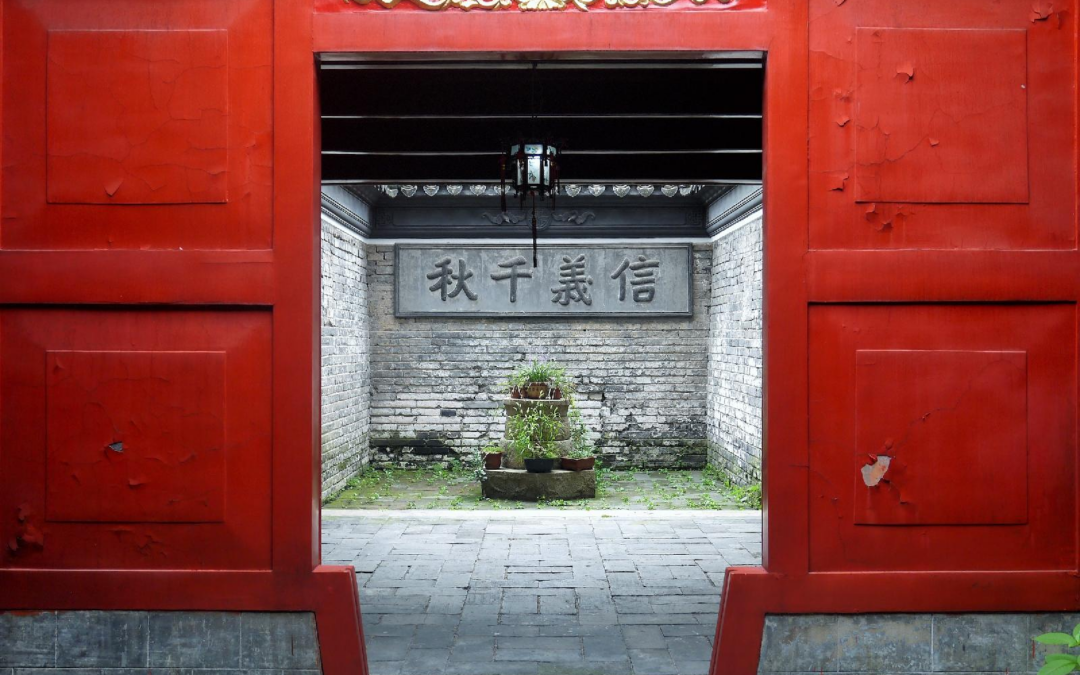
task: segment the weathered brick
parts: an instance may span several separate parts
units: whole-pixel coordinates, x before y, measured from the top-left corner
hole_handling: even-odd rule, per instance
[[[73,611],[57,613],[57,639],[56,666],[63,668],[142,668],[148,665],[147,645],[148,615],[144,612],[132,612]]]
[[[37,614],[17,613],[0,613],[0,667],[30,668],[55,666],[55,647],[56,617],[53,612],[42,612]]]
[[[231,669],[240,667],[240,615],[236,613],[212,612],[154,612],[149,615],[149,667]]]
[[[314,615],[309,613],[260,613],[252,612],[241,615],[242,646],[241,651],[241,666],[248,669],[316,670],[320,669],[320,660]]]

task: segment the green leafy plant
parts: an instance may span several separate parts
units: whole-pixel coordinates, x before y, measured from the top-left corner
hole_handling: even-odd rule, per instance
[[[1066,675],[1080,669],[1080,657],[1072,654],[1056,653],[1045,656],[1045,665],[1038,671],[1038,675]],[[1080,647],[1080,623],[1073,630],[1073,634],[1052,632],[1041,635],[1034,638],[1037,643],[1047,645],[1063,646],[1067,648],[1073,648]]]
[[[733,486],[731,489],[733,497],[741,504],[749,509],[761,510],[762,506],[762,499],[761,484],[757,483],[749,486]]]
[[[502,449],[496,445],[488,445],[483,448],[474,452],[466,461],[465,466],[471,473],[472,478],[479,482],[484,482],[488,478],[484,457],[488,454],[502,453]]]
[[[530,384],[546,384],[553,388],[559,388],[565,397],[569,398],[575,392],[575,386],[572,380],[568,375],[565,368],[554,363],[533,361],[530,365],[520,368],[512,373],[508,379],[508,384],[511,388],[515,387],[522,388],[526,387]]]
[[[509,417],[507,421],[507,434],[510,447],[519,456],[525,459],[554,458],[558,457],[558,451],[554,442],[561,430],[563,422],[555,414],[540,406],[527,407],[521,414]]]
[[[571,434],[572,448],[566,456],[573,459],[582,459],[597,455],[595,447],[588,438],[588,430],[584,423],[583,417],[575,401],[571,400],[568,413],[568,417]]]

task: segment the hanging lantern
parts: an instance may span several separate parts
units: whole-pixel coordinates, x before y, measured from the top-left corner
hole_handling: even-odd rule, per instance
[[[558,151],[555,145],[544,142],[521,142],[511,146],[507,154],[507,158],[510,164],[513,186],[522,200],[526,194],[533,194],[541,199],[551,195],[557,190],[558,168]]]
[[[558,188],[558,148],[549,142],[538,142],[520,141],[511,145],[503,156],[501,170],[502,190],[502,211],[506,211],[507,178],[509,178],[523,209],[528,196],[532,196],[533,266],[537,266],[537,231],[536,200],[551,197],[553,207]]]

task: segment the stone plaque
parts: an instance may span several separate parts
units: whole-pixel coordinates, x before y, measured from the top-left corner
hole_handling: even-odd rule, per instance
[[[395,315],[401,317],[436,316],[448,317],[595,316],[691,316],[693,311],[692,292],[692,247],[688,244],[644,244],[579,245],[571,243],[540,246],[537,267],[533,267],[532,247],[507,245],[395,245]]]

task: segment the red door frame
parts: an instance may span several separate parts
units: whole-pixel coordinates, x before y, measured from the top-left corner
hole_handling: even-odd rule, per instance
[[[1075,302],[1080,288],[1080,258],[1075,250],[814,250],[810,245],[809,96],[813,95],[810,76],[809,5],[805,0],[770,0],[767,8],[709,11],[677,6],[638,12],[600,11],[559,13],[374,11],[352,11],[327,2],[314,17],[314,52],[476,53],[635,52],[758,50],[767,52],[765,99],[765,350],[764,555],[762,568],[730,568],[726,577],[711,672],[750,675],[756,673],[765,614],[893,612],[1066,611],[1080,608],[1080,582],[1075,571],[814,572],[810,567],[809,328],[810,307],[834,303]],[[844,4],[844,0],[821,2],[820,15]],[[1061,507],[1076,510],[1075,498],[1071,494]],[[881,26],[897,19],[881,12]]]
[[[413,11],[328,11],[314,15],[314,52],[409,53],[495,53],[550,54],[558,52],[659,53],[734,51],[767,51],[764,106],[765,202],[766,410],[783,410],[783,415],[765,416],[765,467],[763,563],[774,575],[764,579],[806,577],[807,486],[798,473],[773,468],[806,463],[806,429],[808,272],[806,119],[807,115],[807,9],[805,0],[770,0],[768,8],[709,11],[677,6],[643,12],[593,11],[586,13],[541,13],[497,12],[483,15],[453,11],[432,13]],[[756,582],[762,575],[756,568],[732,569],[727,577],[722,616],[737,617],[725,626],[721,617],[711,673],[755,674],[765,611],[785,611],[758,599],[765,597],[757,587],[744,592],[743,576]],[[769,386],[768,374],[779,374],[775,386]]]

